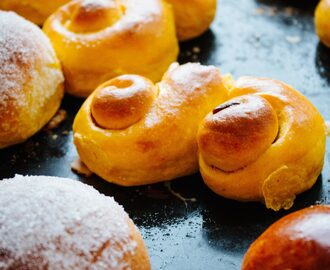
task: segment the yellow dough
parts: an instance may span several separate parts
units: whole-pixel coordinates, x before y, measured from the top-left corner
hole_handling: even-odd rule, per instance
[[[227,99],[227,91],[223,84],[222,78],[218,69],[212,66],[208,67],[197,64],[189,64],[178,66],[174,64],[164,76],[161,82],[155,85],[148,79],[135,75],[126,75],[118,77],[105,83],[89,96],[76,116],[73,127],[74,141],[81,159],[89,169],[107,181],[126,186],[148,184],[173,179],[185,175],[189,175],[198,171],[198,161],[196,136],[199,124],[209,111],[217,104]]]
[[[5,10],[10,10],[15,12],[29,20],[39,25],[42,25],[49,15],[50,15],[58,8],[71,0],[0,0],[0,9]]]
[[[268,208],[278,210],[282,208],[287,209],[291,207],[296,195],[310,188],[314,184],[322,169],[324,160],[326,135],[326,130],[324,120],[308,99],[291,87],[279,81],[249,77],[244,77],[235,82],[231,82],[230,95],[230,100],[213,110],[204,120],[200,127],[198,135],[200,170],[206,184],[216,193],[225,197],[242,201],[263,201]]]
[[[2,148],[22,142],[37,132],[48,122],[58,109],[63,95],[63,76],[59,62],[51,45],[48,39],[40,29],[35,25],[12,12],[0,11],[0,110],[0,148]]]
[[[183,41],[194,38],[202,34],[208,29],[214,18],[216,13],[217,0],[166,0],[172,4],[175,17],[176,25],[176,29],[179,40]]]
[[[49,37],[62,64],[66,81],[66,90],[71,94],[78,96],[86,97],[100,84],[119,75],[126,74],[136,74],[144,76],[154,81],[158,81],[172,62],[176,60],[178,53],[178,44],[176,36],[173,14],[170,5],[162,0],[75,0],[61,7],[47,20],[44,26],[44,31]]]
[[[330,47],[330,0],[321,0],[317,7],[315,14],[315,17],[316,31],[320,39],[326,46]]]

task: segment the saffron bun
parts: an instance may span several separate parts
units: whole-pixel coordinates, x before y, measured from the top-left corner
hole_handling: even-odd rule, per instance
[[[71,0],[53,0],[49,1],[39,0],[0,0],[0,9],[9,11],[13,11],[38,25],[42,25],[48,16],[52,14],[55,10]]]
[[[172,179],[183,176],[192,174],[198,171],[198,161],[196,136],[199,124],[208,112],[219,103],[227,99],[227,92],[220,71],[212,66],[207,67],[197,64],[187,64],[180,66],[173,64],[160,82],[155,85],[149,80],[143,77],[135,75],[128,75],[120,76],[101,85],[89,96],[75,118],[73,128],[75,144],[81,159],[89,169],[107,181],[126,186],[143,185]]]
[[[122,270],[126,269],[141,270],[150,270],[149,258],[140,233],[122,207],[115,202],[113,198],[102,195],[92,187],[70,179],[45,176],[23,176],[17,175],[13,178],[0,181],[0,247],[1,255],[0,268],[4,270],[15,269],[61,269],[65,270],[74,269],[103,269]]]
[[[315,19],[316,31],[322,43],[327,46],[330,47],[330,19],[329,21],[330,15],[330,0],[321,0],[318,5],[315,12]]]
[[[182,41],[188,40],[199,36],[205,32],[209,27],[214,19],[216,12],[217,0],[166,0],[172,4],[175,18],[177,35],[179,40]]]
[[[290,86],[278,81],[270,79],[247,77],[243,77],[235,82],[228,82],[229,92],[229,100],[215,108],[213,112],[209,113],[201,124],[198,132],[199,160],[201,174],[206,184],[216,193],[227,198],[243,201],[263,201],[267,207],[274,210],[287,209],[291,207],[297,194],[304,192],[313,186],[322,170],[325,152],[326,132],[325,122],[320,114],[307,98]]]
[[[2,148],[22,142],[29,138],[42,128],[52,117],[58,109],[63,95],[63,76],[60,64],[48,39],[40,29],[35,25],[12,12],[0,11],[0,117],[0,148]]]
[[[242,270],[265,270],[288,269],[310,270],[315,269],[330,269],[330,207],[323,205],[314,206],[295,212],[284,217],[269,227],[250,247],[245,256],[243,263]]]
[[[63,6],[50,16],[43,26],[44,31],[49,37],[62,63],[66,82],[66,90],[74,96],[87,97],[97,86],[106,81],[122,74],[136,74],[147,77],[153,81],[158,81],[172,62],[176,60],[178,53],[178,42],[176,36],[173,14],[170,5],[163,0],[74,0]]]

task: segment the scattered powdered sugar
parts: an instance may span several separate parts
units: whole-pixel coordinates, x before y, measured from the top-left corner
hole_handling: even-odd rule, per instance
[[[112,198],[102,195],[92,187],[70,179],[44,176],[23,176],[17,175],[12,179],[6,179],[0,182],[0,269],[130,269],[122,258],[134,254],[137,244],[132,240],[128,223],[128,217],[123,208],[116,203]]]

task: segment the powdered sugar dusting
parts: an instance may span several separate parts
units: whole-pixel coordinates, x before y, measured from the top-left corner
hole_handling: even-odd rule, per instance
[[[0,182],[0,269],[130,269],[122,258],[134,254],[136,244],[131,238],[128,222],[128,216],[123,209],[112,198],[102,195],[90,186],[68,179],[43,176],[34,176],[26,177],[17,175],[12,179],[7,179]]]

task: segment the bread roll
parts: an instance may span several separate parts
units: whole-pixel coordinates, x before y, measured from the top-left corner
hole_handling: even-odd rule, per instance
[[[145,76],[153,81],[158,81],[171,63],[176,60],[178,53],[178,44],[175,31],[174,19],[170,5],[163,0],[75,0],[63,6],[52,15],[46,22],[44,26],[45,33],[49,36],[56,51],[62,63],[66,80],[66,88],[69,93],[77,96],[86,97],[100,84],[119,75],[126,74],[136,74]]]
[[[139,270],[150,270],[149,258],[140,233],[122,207],[117,204],[112,198],[102,195],[90,186],[69,179],[44,176],[23,176],[17,175],[12,179],[0,180],[0,269],[5,270],[13,269],[18,270],[60,269],[65,270],[73,269],[122,270],[126,269]]]
[[[172,4],[175,17],[177,35],[180,41],[191,39],[197,37],[202,34],[208,29],[212,22],[215,16],[216,12],[217,0],[166,0]]]
[[[197,64],[187,64],[182,66],[173,65],[163,78],[161,82],[155,85],[148,79],[135,75],[120,76],[101,85],[88,98],[76,116],[73,127],[74,135],[74,141],[81,159],[89,169],[107,181],[126,186],[140,185],[153,183],[172,179],[198,172],[198,161],[196,136],[199,123],[211,108],[227,98],[227,92],[218,69],[212,66],[208,67]]]
[[[48,39],[40,29],[35,25],[12,12],[0,11],[0,117],[0,148],[2,148],[25,141],[43,127],[52,117],[58,109],[63,95],[63,76],[59,62],[51,45]]]
[[[50,15],[59,7],[70,1],[71,0],[14,0],[0,0],[0,9],[10,11],[10,10],[15,12],[29,20],[41,26],[49,15]]]
[[[280,270],[284,269],[301,270],[321,270],[330,269],[330,206],[313,206],[296,212],[286,216],[272,225],[251,245],[244,259],[242,270]]]
[[[205,182],[215,193],[225,197],[242,201],[263,201],[267,207],[275,210],[291,208],[296,195],[312,187],[322,170],[325,152],[326,132],[325,122],[320,114],[307,98],[291,87],[279,81],[249,77],[243,77],[231,84],[229,100],[214,109],[213,112],[209,113],[200,126],[198,136],[200,172]]]
[[[316,31],[322,43],[327,46],[330,47],[330,0],[321,0],[318,5],[315,12],[315,19]]]

